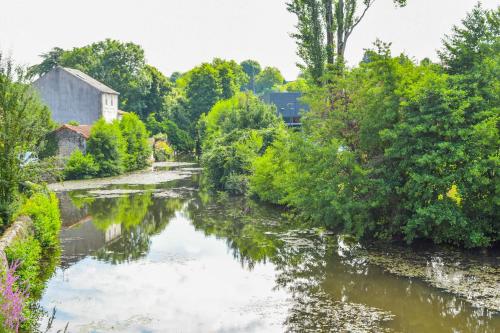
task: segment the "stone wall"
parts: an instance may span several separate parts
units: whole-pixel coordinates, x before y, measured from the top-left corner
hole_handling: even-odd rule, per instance
[[[5,252],[5,250],[17,240],[22,240],[33,234],[33,223],[29,217],[19,217],[4,233],[0,238],[0,271],[4,271],[8,268],[8,264]]]
[[[58,144],[58,156],[65,158],[68,158],[71,154],[71,153],[77,149],[81,150],[85,155],[86,151],[86,139],[80,134],[65,128],[64,128],[56,132],[56,137]]]

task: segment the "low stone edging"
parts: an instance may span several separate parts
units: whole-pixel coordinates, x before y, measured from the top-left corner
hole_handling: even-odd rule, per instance
[[[29,236],[33,234],[33,225],[32,220],[26,216],[22,216],[17,218],[15,222],[8,228],[0,238],[0,271],[5,272],[8,268],[8,264],[6,256],[5,251],[13,242],[19,239],[25,239]]]

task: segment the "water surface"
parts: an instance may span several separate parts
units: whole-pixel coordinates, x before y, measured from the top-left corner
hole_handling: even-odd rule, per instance
[[[48,283],[41,305],[49,312],[56,309],[52,332],[63,329],[67,323],[69,332],[377,332],[385,331],[408,332],[500,332],[500,316],[493,311],[471,305],[466,299],[438,289],[419,279],[400,277],[371,264],[357,245],[347,244],[342,239],[315,229],[303,230],[284,218],[280,210],[241,198],[216,198],[198,189],[198,176],[186,176],[164,183],[100,185],[97,191],[90,188],[61,192],[60,199],[64,226],[61,235],[62,261],[54,276]]]

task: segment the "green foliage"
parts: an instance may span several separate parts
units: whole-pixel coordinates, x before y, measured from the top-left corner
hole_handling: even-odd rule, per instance
[[[54,131],[53,131],[46,134],[40,143],[38,157],[42,159],[43,159],[56,156],[58,152],[59,148],[58,141],[56,134]]]
[[[148,139],[148,133],[144,124],[139,118],[138,116],[132,113],[128,113],[123,116],[119,124],[122,136],[125,142],[125,153],[124,166],[127,171],[138,170],[145,168],[149,163],[152,151]]]
[[[289,206],[300,216],[316,224],[343,230],[358,236],[385,239],[404,239],[408,242],[422,239],[468,247],[489,247],[500,239],[498,173],[500,163],[499,107],[500,85],[499,10],[487,11],[477,6],[446,41],[441,56],[444,67],[425,60],[418,65],[405,56],[391,57],[388,44],[377,42],[375,50],[368,50],[358,69],[330,71],[322,86],[308,91],[306,99],[312,109],[304,118],[303,131],[279,136],[265,152],[252,161],[252,173],[249,177],[250,192],[264,200]]]
[[[26,171],[24,158],[27,153],[36,153],[39,149],[40,143],[48,132],[53,128],[49,110],[41,102],[26,80],[24,73],[21,68],[16,68],[10,59],[4,59],[0,52],[0,216],[4,223],[9,223],[12,214],[16,208],[16,197],[21,183],[27,180],[28,176]]]
[[[33,222],[36,239],[44,249],[55,249],[58,245],[58,236],[60,231],[61,225],[60,210],[59,212],[58,200],[55,194],[51,192],[47,193],[39,192],[41,193],[35,193],[24,205],[20,212],[20,215],[25,215],[30,217]]]
[[[145,71],[149,84],[145,98],[145,107],[139,114],[144,121],[151,114],[159,112],[163,109],[164,100],[170,95],[173,89],[173,85],[170,80],[159,71],[159,70],[152,66],[146,64]]]
[[[204,113],[208,113],[213,106],[219,99],[222,93],[222,90],[220,86],[217,70],[209,64],[204,64],[190,71],[188,82],[186,88],[186,94],[189,104],[189,110],[191,123],[195,121]]]
[[[200,136],[207,144],[212,140],[206,140],[205,137],[218,136],[222,136],[230,133],[234,130],[241,129],[261,129],[271,127],[278,126],[279,120],[276,115],[276,107],[265,104],[257,97],[251,93],[241,93],[228,100],[223,100],[216,104],[208,114],[200,119],[200,126],[203,130]]]
[[[243,90],[250,90],[254,92],[255,94],[255,80],[257,76],[262,70],[261,66],[257,61],[253,60],[245,60],[240,64],[242,68],[243,72],[244,71],[248,78],[248,84],[246,84],[243,88]]]
[[[108,124],[102,118],[94,124],[92,128],[90,137],[87,144],[88,152],[93,158],[98,167],[98,175],[104,177],[118,175],[122,173],[124,169],[124,162],[126,158],[126,143],[124,140],[118,123]]]
[[[107,39],[86,46],[74,48],[70,50],[63,50],[59,48],[55,48],[42,56],[42,63],[31,68],[29,73],[33,76],[43,74],[58,66],[68,67],[78,69],[109,86],[120,93],[119,105],[120,109],[137,112],[145,120],[150,112],[157,111],[158,101],[162,99],[164,94],[170,90],[170,82],[154,68],[146,65],[144,51],[140,46],[133,43],[123,43],[116,40]]]
[[[202,164],[205,169],[205,173],[214,189],[226,191],[236,194],[242,194],[246,192],[247,188],[247,178],[251,170],[251,162],[259,153],[262,150],[264,141],[262,134],[256,130],[235,130],[230,134],[220,137],[213,141],[213,147],[205,150],[202,156]]]
[[[182,153],[192,153],[195,145],[193,140],[189,133],[179,128],[176,123],[168,119],[164,119],[163,121],[159,122],[156,118],[156,114],[152,114],[148,119],[147,124],[148,129],[152,134],[157,135],[165,134],[169,142],[176,151]]]
[[[354,30],[361,22],[375,1],[369,0],[290,0],[287,4],[288,11],[297,16],[296,33],[292,34],[297,43],[299,57],[304,61],[304,69],[313,82],[320,85],[325,81],[324,74],[334,66],[338,69],[343,68],[344,56],[348,41]],[[407,0],[393,0],[394,4],[405,7]]]
[[[19,266],[15,273],[19,277],[18,286],[24,286],[27,290],[29,297],[23,307],[23,315],[25,320],[22,324],[21,330],[27,332],[36,331],[40,318],[41,313],[37,305],[38,300],[42,295],[46,282],[52,275],[60,256],[59,234],[61,226],[60,214],[58,201],[56,195],[53,193],[38,189],[27,201],[17,213],[17,215],[29,216],[33,222],[34,234],[22,239],[17,240],[6,249],[6,256],[10,264],[17,262]]]
[[[242,67],[234,61],[228,61],[216,58],[211,65],[217,70],[221,91],[220,99],[226,99],[230,98],[240,91],[242,87],[246,85],[249,79],[246,73],[244,72]]]
[[[92,156],[93,155],[88,154],[84,155],[81,151],[77,149],[71,155],[64,168],[64,178],[68,180],[81,179],[89,179],[95,177],[98,173],[99,169]]]
[[[148,141],[148,132],[144,123],[140,120],[138,116],[132,113],[128,113],[123,116],[121,120],[110,124],[101,119],[93,125],[87,145],[89,152],[85,155],[77,149],[72,153],[64,168],[64,175],[66,179],[89,179],[96,176],[100,176],[104,177],[118,175],[126,171],[140,170],[149,165],[152,151]]]
[[[31,236],[26,239],[21,241],[17,240],[8,247],[5,252],[8,262],[19,262],[19,266],[16,273],[22,283],[28,286],[30,294],[36,295],[40,296],[44,287],[43,282],[39,278],[41,272],[40,261],[42,258],[42,251],[40,243],[33,237]]]
[[[255,79],[255,89],[256,93],[261,94],[273,89],[280,85],[282,85],[285,81],[281,73],[277,68],[271,67],[266,67],[263,71],[259,73]]]
[[[155,143],[154,150],[154,157],[156,162],[164,162],[173,159],[174,155],[174,150],[169,146],[167,142],[163,141],[159,141]]]
[[[245,193],[248,185],[247,177],[251,172],[251,163],[258,155],[263,153],[274,137],[276,130],[280,128],[281,123],[273,107],[266,105],[251,93],[241,93],[228,100],[222,101],[216,104],[208,114],[200,119],[199,128],[203,146],[202,164],[205,168],[205,173],[210,181],[213,188],[239,194]]]

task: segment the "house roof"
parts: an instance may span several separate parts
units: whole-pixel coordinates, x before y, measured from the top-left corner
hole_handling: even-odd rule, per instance
[[[55,131],[58,132],[65,129],[71,131],[72,131],[81,135],[86,139],[89,139],[90,135],[91,127],[91,125],[80,125],[76,126],[67,124],[64,124]]]
[[[270,92],[265,94],[263,98],[266,103],[275,105],[279,113],[284,117],[298,117],[301,115],[301,111],[307,112],[309,109],[308,105],[304,104],[299,100],[303,95],[299,92]]]
[[[59,68],[72,75],[83,81],[98,90],[104,93],[111,94],[119,95],[119,93],[88,75],[76,69],[69,68],[65,67],[59,67]]]

